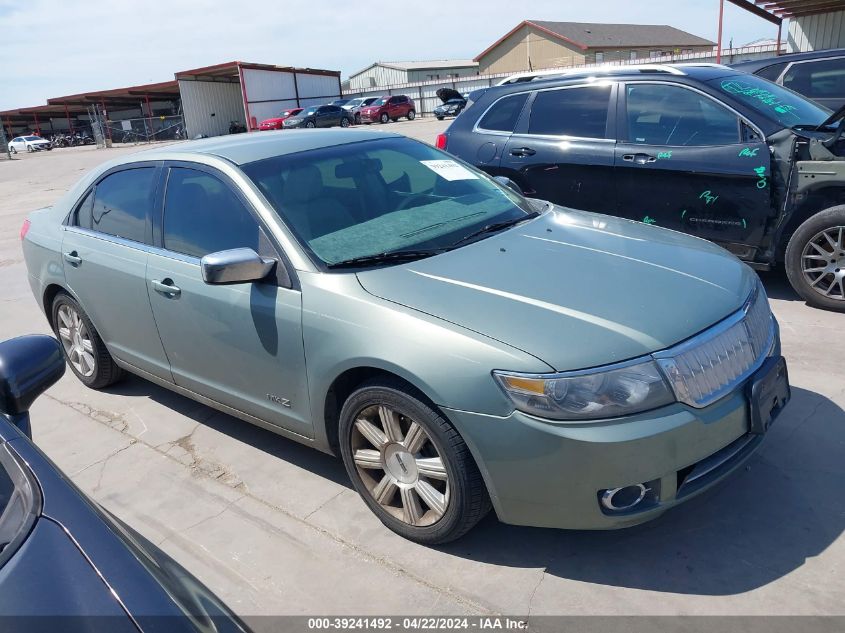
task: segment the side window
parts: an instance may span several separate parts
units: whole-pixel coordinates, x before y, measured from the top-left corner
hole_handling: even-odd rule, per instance
[[[722,105],[699,93],[679,86],[652,84],[627,85],[627,115],[628,131],[627,140],[631,143],[672,146],[709,146],[740,143],[739,118]]]
[[[94,191],[91,190],[77,207],[73,224],[81,228],[92,229],[92,217],[94,197]]]
[[[789,62],[781,62],[762,69],[755,74],[770,81],[775,82]]]
[[[493,105],[484,115],[478,123],[478,127],[486,130],[497,131],[512,132],[518,120],[519,116],[526,101],[528,93],[521,93],[502,98]]]
[[[164,247],[169,250],[200,258],[209,253],[235,248],[248,247],[259,252],[259,226],[245,206],[224,182],[209,173],[187,168],[175,167],[170,169],[166,192],[163,227]]]
[[[782,84],[788,88],[811,98],[833,98],[845,96],[845,58],[835,58],[811,62],[797,63],[790,67],[783,78]]]
[[[538,92],[531,107],[529,126],[529,134],[562,135],[589,138],[605,138],[611,90],[611,86],[590,86]]]
[[[155,189],[155,181],[156,169],[152,167],[144,167],[117,172],[108,176],[97,184],[94,195],[91,230],[139,242],[146,242],[147,219],[152,212]]]

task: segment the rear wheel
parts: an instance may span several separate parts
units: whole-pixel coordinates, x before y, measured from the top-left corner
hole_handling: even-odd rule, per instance
[[[343,461],[355,488],[369,507],[387,527],[407,539],[424,544],[436,544],[455,540],[472,528],[490,509],[491,503],[479,471],[465,443],[450,422],[425,402],[423,398],[398,381],[384,379],[366,382],[347,399],[341,412],[339,434]]]
[[[384,113],[380,115],[380,121],[382,124],[386,124],[390,119],[390,118],[387,113]]]
[[[341,119],[341,124],[340,122],[341,127],[346,128],[348,128],[350,124],[349,119],[345,117]]]
[[[65,357],[72,370],[86,386],[96,389],[100,389],[120,380],[124,375],[123,370],[117,366],[90,320],[76,301],[66,293],[59,292],[53,302],[52,311],[54,330],[62,345]]]
[[[407,118],[409,121],[414,120],[415,116],[415,112],[414,110],[410,110],[407,115]]]
[[[845,205],[840,205],[817,213],[799,226],[788,243],[785,256],[786,271],[791,284],[798,294],[809,304],[817,307],[840,311],[845,311]]]

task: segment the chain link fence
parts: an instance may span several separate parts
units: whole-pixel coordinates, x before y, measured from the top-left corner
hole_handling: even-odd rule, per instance
[[[184,123],[182,115],[173,115],[171,116],[160,116],[125,119],[117,121],[111,120],[102,121],[104,140],[105,144],[129,144],[150,143],[158,141],[181,140],[186,138]]]

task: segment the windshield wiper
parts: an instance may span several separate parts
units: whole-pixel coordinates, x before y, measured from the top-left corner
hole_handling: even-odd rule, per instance
[[[493,223],[484,226],[469,234],[464,236],[450,246],[450,248],[454,248],[471,240],[476,237],[486,234],[496,232],[514,225],[539,216],[540,212],[532,211],[524,216]]]
[[[412,261],[442,253],[447,249],[428,249],[388,251],[380,253],[357,257],[333,263],[327,265],[329,269],[351,267],[361,267],[375,264],[408,261]]]

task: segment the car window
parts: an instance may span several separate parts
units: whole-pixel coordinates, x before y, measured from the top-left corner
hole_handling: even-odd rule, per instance
[[[780,62],[764,68],[753,74],[762,77],[770,81],[775,82],[789,62]]]
[[[785,127],[800,125],[807,126],[818,126],[830,116],[831,111],[799,94],[755,75],[739,74],[710,80],[706,83],[722,93],[750,108],[767,118],[775,120]]]
[[[662,84],[634,84],[627,86],[627,117],[628,129],[627,140],[631,143],[674,146],[707,146],[740,143],[740,129],[738,117],[725,107],[700,93],[678,86]]]
[[[782,82],[783,86],[812,98],[835,98],[845,96],[845,58],[835,58],[810,62],[797,63],[791,66],[784,76]]]
[[[511,132],[513,131],[529,93],[519,93],[521,94],[512,95],[505,97],[496,102],[484,115],[478,123],[478,127],[485,130]]]
[[[77,207],[74,222],[75,225],[82,228],[91,229],[92,227],[92,219],[94,195],[94,191],[92,189],[84,198],[82,202]]]
[[[151,167],[124,170],[111,174],[97,184],[94,193],[91,229],[99,232],[139,242],[146,242],[147,217],[152,213],[155,185],[156,168]]]
[[[422,143],[405,138],[388,137],[273,157],[244,165],[242,169],[265,195],[280,217],[307,248],[326,264],[388,251],[424,248],[445,248],[477,228],[500,220],[524,217],[531,209],[527,201],[476,170],[459,163],[451,156]],[[343,179],[353,187],[339,185]]]
[[[589,138],[605,138],[611,90],[611,86],[607,85],[539,91],[531,105],[528,134],[562,135]]]
[[[163,228],[165,249],[200,258],[209,253],[236,248],[246,247],[259,251],[259,225],[241,201],[223,181],[208,173],[187,168],[175,167],[170,170],[166,191]]]

